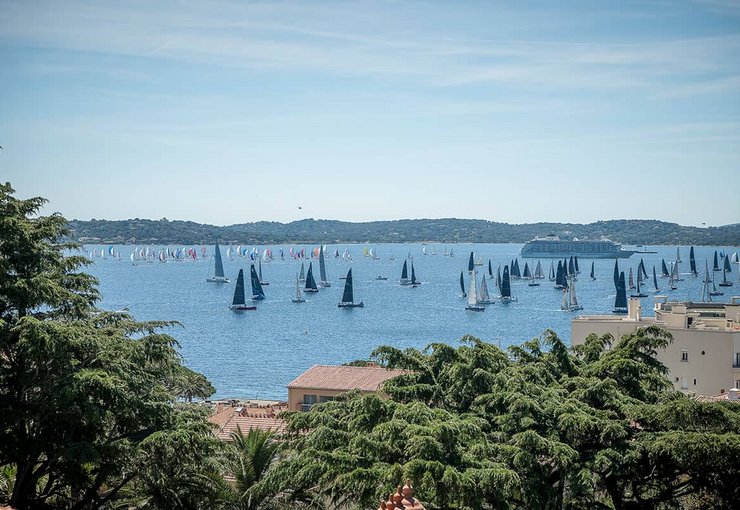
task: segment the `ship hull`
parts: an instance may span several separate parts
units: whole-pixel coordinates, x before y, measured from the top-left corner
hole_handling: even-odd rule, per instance
[[[545,259],[549,258],[556,259],[561,259],[566,257],[575,256],[584,259],[613,259],[628,258],[639,252],[630,250],[623,250],[611,253],[590,253],[576,251],[548,252],[542,252],[530,251],[521,253],[521,258],[530,258]]]

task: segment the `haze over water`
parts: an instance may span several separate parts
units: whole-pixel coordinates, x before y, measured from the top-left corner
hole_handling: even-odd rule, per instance
[[[188,367],[205,374],[217,388],[215,397],[286,398],[288,382],[314,364],[336,364],[367,358],[378,345],[421,348],[435,341],[456,345],[464,334],[469,334],[504,347],[541,335],[546,328],[554,329],[562,339],[570,340],[570,320],[577,314],[609,314],[613,308],[615,293],[612,277],[614,260],[595,260],[596,282],[588,277],[591,260],[581,259],[576,293],[585,310],[572,313],[560,310],[561,294],[546,277],[539,287],[529,287],[526,280],[512,281],[513,293],[519,302],[490,304],[483,313],[465,311],[458,283],[460,271],[466,269],[469,252],[474,251],[487,264],[478,268],[480,276],[492,259],[494,274],[499,264],[509,264],[522,247],[517,244],[453,244],[455,257],[443,256],[445,245],[430,244],[424,257],[421,244],[373,245],[380,261],[361,256],[363,245],[329,245],[328,254],[348,248],[354,259],[350,263],[327,256],[327,268],[332,287],[306,297],[307,303],[291,303],[300,261],[278,259],[263,264],[263,278],[271,284],[264,289],[268,299],[256,303],[258,310],[238,313],[229,310],[238,271],[242,267],[249,274],[248,258],[224,259],[225,273],[233,281],[229,284],[206,283],[205,279],[213,274],[213,259],[130,264],[128,257],[134,247],[118,245],[122,260],[97,258],[88,271],[99,278],[103,309],[115,310],[126,308],[139,320],[178,320],[182,326],[168,330],[180,342],[182,354]],[[650,275],[654,264],[659,275],[661,258],[675,260],[676,246],[655,248],[656,254],[639,254],[619,261],[621,270],[636,269],[641,256]],[[684,275],[676,291],[663,292],[672,299],[700,301],[703,278]],[[363,309],[342,310],[337,308],[345,282],[339,279],[352,267],[356,300],[366,303]],[[421,285],[415,289],[398,285],[402,264],[410,251]],[[696,259],[701,273],[706,258],[710,265],[715,248],[732,254],[732,247],[696,247]],[[730,296],[740,293],[737,264],[728,276],[736,283],[717,299],[728,301]],[[652,314],[652,282],[645,283],[644,290],[651,296],[642,300],[644,314]],[[688,273],[688,247],[682,247],[681,273]],[[488,281],[491,296],[499,295],[492,280]],[[534,260],[519,258],[520,268]],[[543,271],[549,270],[549,260],[542,259]],[[666,279],[658,278],[659,287],[666,289]],[[387,276],[388,281],[373,281],[378,275]],[[319,271],[314,259],[315,275]],[[276,256],[280,247],[273,247]]]

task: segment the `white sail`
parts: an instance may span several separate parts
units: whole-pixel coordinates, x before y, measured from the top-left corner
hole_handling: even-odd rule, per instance
[[[490,296],[488,291],[487,286],[485,275],[483,275],[480,286],[480,301],[482,302],[486,302],[490,301]]]
[[[569,310],[568,297],[568,290],[567,288],[563,288],[562,294],[561,307],[562,310]]]
[[[478,303],[477,288],[477,284],[476,280],[477,276],[474,270],[471,275],[467,293],[468,297],[467,296],[467,301],[469,305],[477,305]]]
[[[571,278],[569,285],[570,302],[569,304],[572,310],[573,309],[580,307],[579,306],[576,295],[575,278]]]

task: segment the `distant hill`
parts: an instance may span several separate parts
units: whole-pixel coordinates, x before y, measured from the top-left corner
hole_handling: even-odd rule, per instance
[[[468,242],[493,243],[521,243],[553,233],[564,238],[598,238],[604,236],[624,244],[658,245],[663,244],[740,246],[740,224],[705,228],[691,227],[654,220],[614,220],[583,224],[555,223],[511,224],[469,219],[426,219],[364,222],[356,223],[331,220],[307,219],[288,223],[260,222],[218,226],[187,221],[137,219],[114,221],[93,219],[89,221],[73,220],[69,223],[75,239],[84,242],[147,244],[205,244],[219,241],[223,243],[262,244],[363,242],[390,243],[431,241],[445,243]]]

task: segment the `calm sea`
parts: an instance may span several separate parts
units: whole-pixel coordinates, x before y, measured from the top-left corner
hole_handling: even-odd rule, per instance
[[[595,260],[596,281],[588,277],[591,261],[581,258],[577,294],[584,311],[571,313],[560,310],[561,294],[546,277],[539,287],[529,287],[527,280],[512,281],[512,291],[518,302],[490,304],[483,313],[465,311],[459,288],[459,272],[466,268],[471,250],[487,264],[477,268],[481,276],[491,258],[494,272],[519,254],[520,244],[486,244],[426,245],[426,256],[421,245],[372,245],[380,260],[363,257],[363,245],[329,245],[327,252],[327,268],[332,287],[305,296],[307,303],[291,303],[301,262],[287,258],[279,259],[279,246],[270,246],[276,259],[263,264],[263,279],[271,284],[265,287],[266,301],[258,302],[256,311],[236,313],[229,310],[238,270],[244,268],[248,280],[250,260],[240,257],[228,260],[223,246],[225,272],[232,284],[207,283],[205,279],[213,274],[213,246],[208,246],[206,258],[201,257],[201,247],[195,247],[199,260],[130,263],[133,246],[113,246],[122,258],[99,258],[101,249],[107,252],[108,246],[85,246],[99,255],[87,270],[99,279],[103,308],[113,310],[128,308],[138,320],[176,320],[182,325],[168,330],[178,341],[186,365],[206,375],[218,390],[215,397],[286,399],[288,382],[314,364],[337,364],[365,358],[379,345],[421,348],[434,341],[458,346],[461,336],[469,334],[504,347],[541,335],[546,328],[554,329],[562,339],[570,339],[570,321],[575,313],[602,314],[612,311],[615,295],[612,276],[614,260]],[[618,262],[626,275],[630,266],[635,272],[641,256],[651,276],[653,264],[660,276],[660,260],[676,260],[676,246],[648,248],[658,254],[638,254]],[[673,300],[701,300],[703,278],[685,274],[676,291],[666,292]],[[345,281],[339,279],[352,267],[356,301],[364,301],[364,309],[337,309]],[[411,252],[417,276],[424,283],[415,289],[398,285],[402,265]],[[714,250],[733,253],[733,247],[696,247],[698,271],[703,274],[705,258],[711,269]],[[728,276],[736,285],[724,289],[726,295],[714,299],[728,301],[731,295],[740,294],[737,263]],[[651,297],[643,298],[643,310],[649,315],[653,300],[652,282],[646,282],[645,289]],[[689,247],[681,247],[681,273],[688,273]],[[334,258],[334,251],[348,248],[352,262]],[[454,248],[455,257],[443,256],[445,248]],[[491,295],[499,295],[492,280],[488,281]],[[543,270],[547,273],[550,261],[542,259]],[[658,277],[659,286],[665,289],[666,279]],[[318,262],[314,260],[314,271],[318,282]],[[389,277],[386,281],[374,280],[379,275]],[[305,246],[307,255],[314,246]],[[715,273],[719,283],[723,273]],[[525,259],[519,258],[522,271]]]

